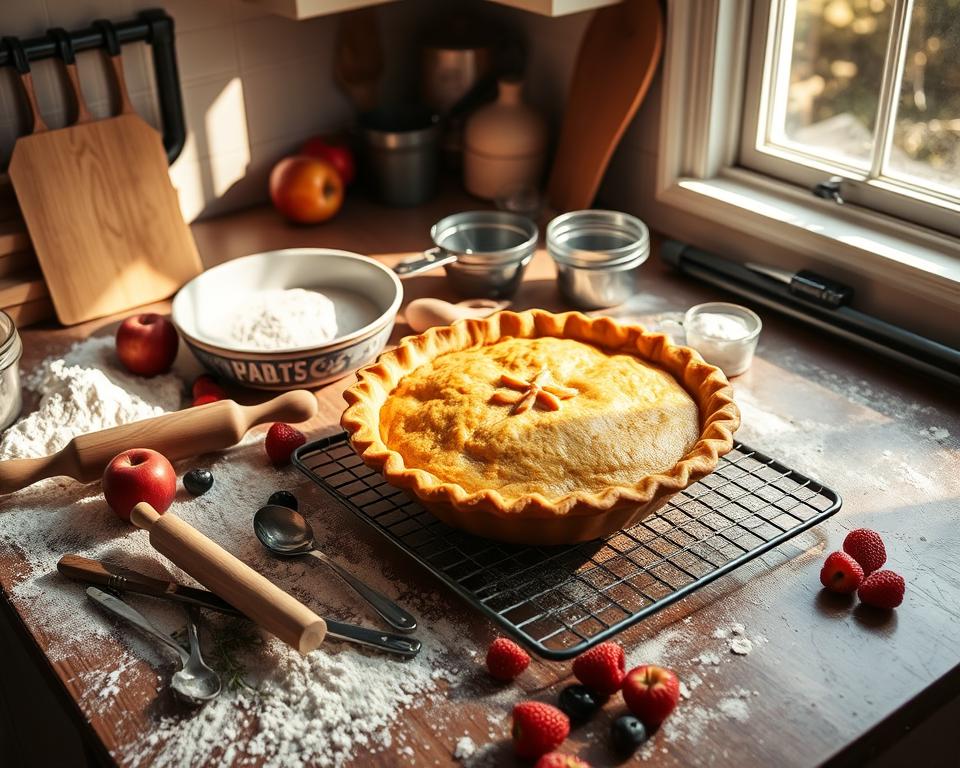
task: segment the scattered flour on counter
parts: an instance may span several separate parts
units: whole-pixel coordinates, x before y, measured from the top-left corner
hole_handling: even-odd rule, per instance
[[[732,654],[744,656],[749,655],[753,649],[753,644],[750,639],[743,637],[734,637],[729,640],[729,648]]]
[[[252,533],[251,515],[275,489],[290,488],[299,495],[322,546],[369,584],[400,601],[418,615],[423,652],[407,662],[331,640],[304,658],[270,636],[242,653],[248,680],[260,691],[228,690],[200,711],[182,710],[160,717],[141,739],[112,757],[126,765],[177,766],[237,763],[280,767],[304,765],[337,766],[366,751],[381,751],[392,743],[390,728],[405,708],[431,697],[446,684],[468,685],[469,670],[463,671],[461,648],[465,629],[450,620],[447,602],[405,584],[400,570],[378,554],[348,513],[327,502],[291,468],[275,470],[263,454],[261,430],[227,452],[177,464],[178,475],[193,466],[210,468],[216,479],[212,490],[194,499],[181,492],[171,510],[326,617],[370,625],[375,621],[356,600],[313,564],[268,557]],[[59,477],[0,498],[0,543],[16,550],[22,561],[9,596],[48,641],[48,656],[54,661],[70,658],[99,643],[104,648],[102,667],[84,674],[81,705],[88,715],[118,721],[128,716],[115,695],[133,680],[160,691],[160,712],[170,711],[169,677],[174,666],[171,656],[161,647],[105,615],[88,601],[81,586],[56,574],[56,561],[66,552],[126,564],[149,575],[192,583],[191,578],[153,550],[145,534],[116,518],[106,507],[98,484],[84,485]],[[41,454],[60,447],[76,432],[106,427],[179,407],[182,380],[172,375],[145,380],[121,372],[111,353],[112,338],[82,341],[61,359],[45,361],[29,380],[41,395],[39,411],[26,417],[3,438],[3,458]],[[166,602],[131,595],[126,598],[166,633],[183,627],[183,610]],[[231,620],[205,612],[203,634],[206,643]]]
[[[338,331],[335,305],[328,296],[316,291],[297,288],[268,290],[252,293],[243,297],[243,307],[237,310],[228,324],[228,340],[242,349],[269,351],[311,346],[321,344],[334,338]]]
[[[0,442],[0,459],[43,456],[60,450],[76,435],[107,428],[179,409],[183,384],[174,374],[167,374],[148,379],[137,377],[121,369],[115,357],[115,343],[112,336],[91,338],[77,343],[61,358],[49,358],[24,378],[24,386],[38,394],[40,399],[36,410],[5,431]]]
[[[457,742],[452,756],[457,760],[462,762],[472,757],[477,751],[477,746],[471,737],[467,736],[462,736]]]

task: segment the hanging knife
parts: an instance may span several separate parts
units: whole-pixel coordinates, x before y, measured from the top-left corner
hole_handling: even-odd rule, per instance
[[[244,615],[213,592],[151,577],[113,563],[94,560],[76,555],[69,554],[61,557],[57,565],[58,571],[68,578],[118,591],[134,593],[192,605],[235,616]],[[421,649],[421,642],[413,638],[394,635],[346,623],[325,619],[327,626],[327,637],[362,645],[406,657],[415,657]]]

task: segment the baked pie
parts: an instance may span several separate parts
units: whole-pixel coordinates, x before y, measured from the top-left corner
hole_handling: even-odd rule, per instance
[[[693,349],[672,345],[664,335],[573,312],[560,315],[534,310],[519,313],[502,312],[485,319],[462,321],[402,340],[398,346],[358,372],[358,382],[344,393],[349,405],[341,420],[357,453],[394,485],[409,491],[443,521],[478,535],[517,543],[558,544],[592,539],[626,527],[659,508],[669,497],[715,469],[719,456],[730,450],[739,420],[732,389],[720,370],[705,363]]]

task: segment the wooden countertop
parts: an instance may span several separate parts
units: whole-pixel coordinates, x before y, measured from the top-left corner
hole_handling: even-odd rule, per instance
[[[753,369],[733,381],[745,417],[740,439],[841,492],[845,505],[835,517],[647,620],[617,638],[629,649],[646,642],[651,653],[669,646],[681,679],[704,681],[681,706],[677,728],[657,735],[649,759],[656,765],[767,765],[858,764],[890,745],[960,691],[960,526],[956,525],[960,495],[960,411],[946,386],[764,310],[764,328]],[[266,207],[193,225],[200,254],[208,266],[249,253],[280,247],[325,246],[371,254],[389,263],[429,245],[428,229],[439,217],[477,204],[454,194],[413,210],[385,209],[353,198],[335,221],[311,228],[288,226]],[[479,746],[488,743],[491,729],[507,738],[506,725],[491,726],[488,716],[504,715],[523,693],[507,699],[451,692],[436,702],[414,705],[391,729],[416,749],[415,758],[394,751],[357,755],[355,764],[453,764],[452,745],[467,732]],[[904,575],[908,589],[903,607],[887,615],[820,592],[818,574],[825,553],[839,548],[846,531],[861,526],[875,528],[886,537],[890,566]],[[116,694],[123,721],[92,707],[89,679],[76,671],[101,668],[106,648],[94,645],[75,658],[49,663],[65,694],[76,706],[99,753],[121,754],[134,737],[149,731],[156,716],[156,678],[145,674],[143,689]],[[667,271],[655,256],[644,266],[645,287],[636,307],[641,314],[683,309],[698,302],[731,297]],[[37,327],[23,331],[25,371],[77,339],[114,331],[118,318],[107,318],[71,328]],[[462,644],[482,654],[496,630],[430,577],[410,572],[409,581],[436,593],[444,612],[462,618],[471,629]],[[514,306],[560,309],[550,259],[541,250],[531,264]],[[517,684],[532,697],[550,700],[570,681],[569,664],[536,660]],[[608,714],[594,726],[574,731],[567,745],[597,766],[614,763],[607,746]],[[311,432],[313,436],[336,430],[345,380],[318,391],[321,412]],[[742,623],[756,646],[748,656],[730,656],[714,633],[734,622]],[[441,270],[405,281],[406,299],[429,295],[450,298]],[[6,596],[23,575],[23,554],[5,549],[0,555],[0,583]],[[48,640],[31,608],[8,597],[41,654]],[[512,765],[513,759],[505,741],[488,752],[489,764]],[[396,568],[413,567],[383,543],[370,544]],[[705,664],[696,658],[720,652],[719,664]],[[739,710],[724,703],[732,696],[745,698]],[[394,337],[409,332],[400,321]]]

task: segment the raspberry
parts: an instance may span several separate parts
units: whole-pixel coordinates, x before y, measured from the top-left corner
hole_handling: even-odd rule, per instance
[[[223,387],[218,383],[214,377],[209,374],[202,374],[195,379],[192,385],[191,392],[193,398],[195,399],[205,395],[213,395],[220,399],[227,399],[227,394]]]
[[[833,592],[845,594],[854,593],[863,581],[864,575],[863,570],[858,562],[848,554],[843,552],[833,552],[827,558],[820,572],[820,580],[824,587]]]
[[[494,640],[487,651],[486,660],[487,667],[491,675],[495,678],[502,681],[511,681],[524,671],[530,663],[530,656],[516,643],[506,638],[501,637]]]
[[[623,680],[622,691],[623,697],[630,711],[650,729],[657,728],[675,708],[679,700],[680,692],[679,681],[675,673],[668,669],[652,665],[643,665],[630,671]]]
[[[557,707],[541,702],[528,701],[519,703],[514,707],[512,733],[515,754],[522,758],[533,760],[558,748],[569,734],[570,726],[568,718]]]
[[[625,673],[625,658],[623,648],[616,643],[606,642],[600,644],[577,657],[574,661],[572,666],[573,672],[577,679],[595,693],[604,697],[609,696],[619,690]]]
[[[300,431],[289,425],[281,422],[271,424],[265,439],[265,450],[272,463],[278,467],[287,464],[293,451],[306,442],[306,438]]]
[[[886,553],[884,544],[879,534],[869,529],[859,528],[848,533],[843,542],[843,550],[859,563],[865,575],[868,575],[880,568],[886,562]]]
[[[565,754],[557,752],[551,752],[540,757],[533,768],[592,768],[587,762],[577,756]]]
[[[905,590],[905,583],[903,577],[890,570],[879,570],[869,575],[859,587],[858,596],[863,603],[877,608],[890,609],[897,607],[902,603]]]

